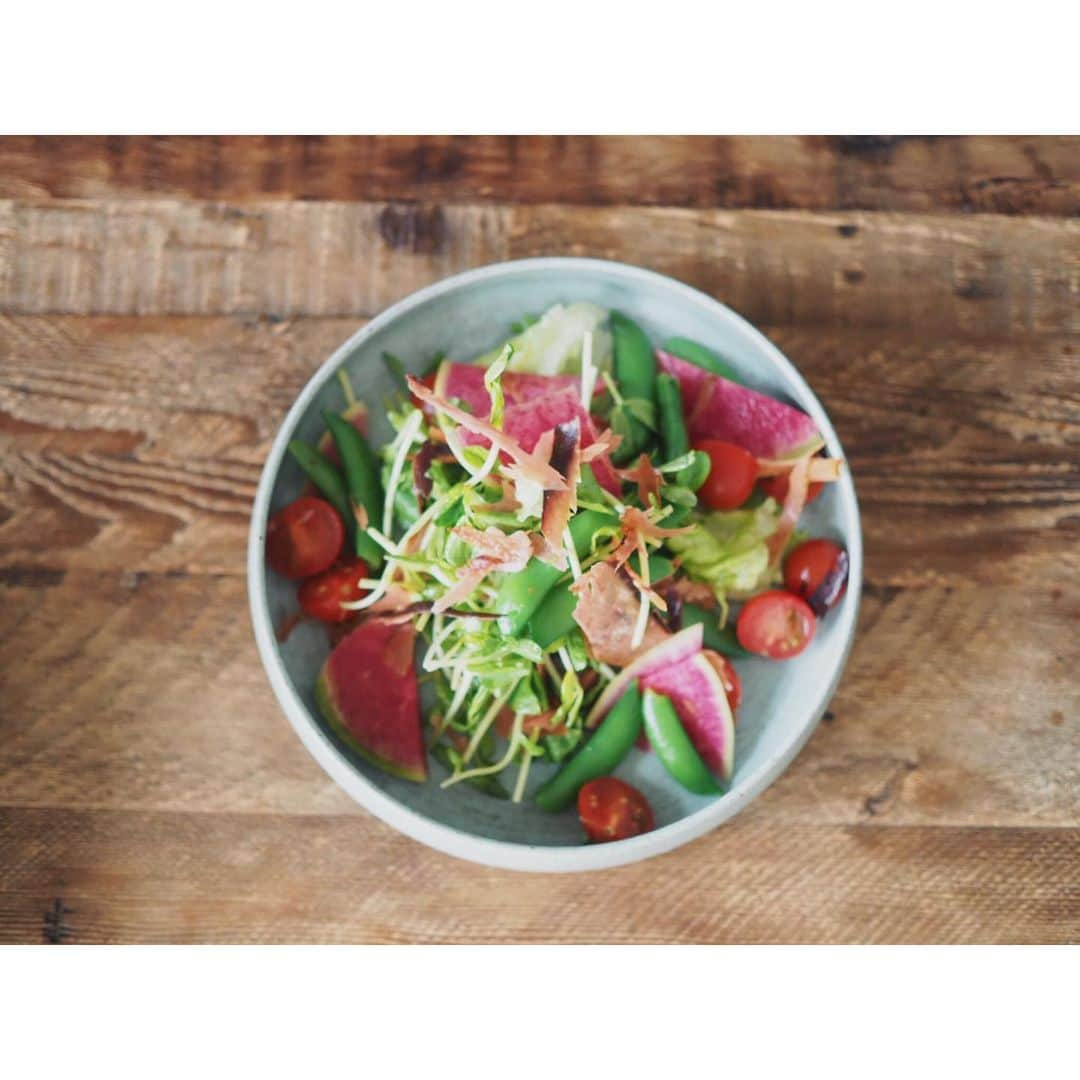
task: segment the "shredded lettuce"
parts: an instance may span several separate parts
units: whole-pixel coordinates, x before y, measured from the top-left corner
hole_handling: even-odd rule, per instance
[[[775,500],[768,498],[757,508],[709,513],[699,517],[695,522],[699,527],[688,533],[671,536],[665,541],[671,550],[681,557],[683,568],[689,576],[710,586],[721,604],[725,604],[728,597],[737,599],[750,596],[778,580],[779,572],[769,567],[769,554],[766,541],[777,529],[781,510]]]
[[[601,371],[610,367],[612,351],[612,337],[605,325],[609,312],[594,304],[583,301],[566,305],[556,304],[509,342],[514,351],[508,367],[509,371],[548,375],[581,373],[583,344],[586,332],[592,334],[591,356],[593,365]],[[504,344],[473,361],[486,367],[502,354]]]

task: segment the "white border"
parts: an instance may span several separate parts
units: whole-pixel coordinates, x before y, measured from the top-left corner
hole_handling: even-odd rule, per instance
[[[781,775],[809,739],[837,688],[853,643],[862,586],[863,556],[859,511],[850,473],[846,474],[839,492],[856,524],[853,535],[845,537],[850,557],[848,603],[845,607],[847,638],[841,659],[827,689],[809,709],[801,733],[783,753],[740,782],[739,788],[699,811],[652,832],[613,844],[572,846],[534,846],[482,838],[432,820],[402,805],[358,773],[318,727],[292,686],[281,664],[266,597],[264,560],[265,526],[274,482],[294,429],[324,384],[364,340],[431,299],[486,280],[541,270],[594,270],[625,279],[643,280],[677,293],[733,323],[752,336],[768,358],[794,382],[834,455],[843,456],[839,441],[822,406],[792,363],[763,335],[738,314],[699,290],[656,272],[618,262],[597,259],[550,257],[504,262],[460,273],[424,288],[393,304],[344,342],[313,375],[283,421],[262,472],[253,509],[248,549],[248,580],[250,608],[258,650],[276,698],[306,748],[329,775],[361,806],[412,838],[455,857],[503,869],[546,872],[569,872],[610,868],[662,854],[699,837],[734,816]]]

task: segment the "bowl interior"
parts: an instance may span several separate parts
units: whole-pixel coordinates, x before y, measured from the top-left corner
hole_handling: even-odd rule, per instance
[[[401,358],[410,370],[421,371],[436,350],[466,360],[496,345],[524,312],[541,312],[554,303],[586,300],[628,312],[656,342],[675,334],[702,341],[730,361],[748,385],[798,405],[815,417],[833,456],[843,452],[821,406],[791,366],[759,333],[723,306],[675,281],[632,268],[586,260],[536,260],[470,273],[428,289],[385,313],[343,346],[319,371],[288,417],[274,447],[261,488],[272,514],[299,495],[305,478],[283,448],[290,437],[316,440],[323,430],[320,409],[341,409],[343,392],[333,372],[344,366],[355,390],[370,406],[370,432],[377,445],[392,435],[382,403],[396,391],[380,357],[386,350]],[[737,663],[745,691],[737,730],[735,775],[729,792],[718,798],[692,796],[667,776],[653,754],[634,750],[617,772],[649,797],[660,830],[705,811],[701,830],[729,816],[777,775],[807,738],[834,690],[852,635],[861,569],[858,513],[850,477],[846,475],[809,507],[802,520],[808,533],[842,539],[851,551],[853,588],[819,628],[815,641],[801,657],[783,664],[754,659]],[[253,607],[267,666],[276,666],[303,709],[309,747],[313,737],[326,744],[340,767],[330,770],[341,780],[343,767],[414,813],[473,837],[538,847],[581,847],[582,834],[573,810],[553,816],[536,809],[527,797],[519,806],[495,800],[461,785],[442,791],[445,770],[432,761],[430,781],[421,785],[393,778],[368,765],[335,738],[318,714],[312,689],[329,647],[320,627],[302,623],[282,646],[272,640],[272,629],[296,609],[295,586],[256,563],[266,519],[257,506],[252,549]],[[353,782],[350,792],[376,810],[389,804]],[[528,784],[530,792],[549,774],[553,766],[536,764]],[[294,723],[299,725],[295,707],[282,700]]]

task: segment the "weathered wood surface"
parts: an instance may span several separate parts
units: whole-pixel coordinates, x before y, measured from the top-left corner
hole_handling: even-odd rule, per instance
[[[150,137],[0,138],[0,197],[110,198],[155,195],[218,199],[263,198],[348,201],[425,200],[749,208],[931,211],[936,209],[1011,214],[1076,215],[1080,210],[1080,138],[863,136],[833,137],[543,137],[171,138]]]
[[[658,861],[586,875],[514,875],[458,862],[398,837],[390,828],[369,817],[155,813],[0,808],[0,847],[10,859],[0,865],[0,940],[38,940],[45,924],[51,936],[73,941],[311,942],[741,942],[1074,942],[1080,939],[1080,889],[1074,869],[1080,857],[1080,831],[1053,829],[972,829],[841,827],[769,822],[751,810],[744,818]]]
[[[1048,216],[1028,217],[564,206],[576,190],[510,170],[517,206],[500,205],[470,183],[436,179],[420,205],[273,202],[267,196],[310,194],[319,171],[296,165],[272,192],[233,170],[209,193],[201,165],[213,148],[169,140],[151,183],[136,164],[152,143],[134,140],[114,173],[95,173],[88,149],[49,148],[27,165],[24,139],[0,143],[0,242],[0,940],[74,940],[1080,941],[1080,404],[1078,222]],[[756,320],[805,373],[833,418],[850,457],[864,518],[868,573],[857,644],[830,714],[791,769],[735,823],[662,860],[586,878],[530,877],[474,868],[421,848],[360,811],[306,755],[275,705],[257,659],[246,612],[244,549],[251,496],[276,425],[316,364],[367,317],[409,290],[465,266],[528,253],[607,255],[654,266],[710,291]],[[882,189],[895,201],[897,169],[923,142],[878,150]],[[708,204],[689,172],[681,199],[642,179],[637,200]],[[1068,183],[1070,143],[1037,139],[1038,157]],[[494,168],[495,140],[471,144],[464,169]],[[628,202],[616,169],[606,168],[607,193],[581,202]],[[390,183],[392,168],[353,162],[366,184]],[[350,198],[340,167],[315,195]],[[972,139],[956,160],[974,161],[991,143]],[[387,144],[376,140],[371,161],[389,161]],[[679,141],[672,158],[705,153]],[[876,205],[863,182],[854,205]],[[600,139],[600,155],[629,152]],[[207,193],[233,202],[190,201]]]
[[[25,202],[0,200],[0,309],[13,313],[370,315],[423,285],[471,266],[544,254],[585,255],[629,261],[695,284],[757,323],[777,325],[916,327],[927,333],[1001,339],[1080,331],[1080,221],[1026,218],[665,209],[416,204],[278,203],[231,204],[164,201]]]

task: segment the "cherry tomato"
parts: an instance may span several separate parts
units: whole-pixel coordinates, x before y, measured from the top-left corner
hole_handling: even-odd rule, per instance
[[[848,555],[843,547],[827,539],[815,539],[800,544],[787,557],[784,569],[784,582],[788,590],[805,599],[816,615],[820,617],[838,602],[846,589],[848,573]]]
[[[579,789],[578,810],[581,822],[589,839],[595,843],[626,839],[655,829],[654,815],[645,797],[633,787],[614,777],[607,776],[592,780]]]
[[[363,597],[368,591],[358,583],[368,576],[369,570],[365,562],[357,558],[350,558],[344,563],[306,580],[299,588],[298,599],[301,607],[305,613],[324,622],[335,623],[344,621],[354,612],[341,606],[343,602],[351,603]]]
[[[796,656],[804,650],[813,638],[816,628],[816,621],[813,611],[803,599],[783,590],[772,590],[754,597],[746,603],[739,615],[736,625],[736,632],[740,644],[749,651],[775,659],[786,659]]]
[[[330,504],[316,496],[302,496],[270,518],[267,528],[266,549],[268,562],[274,571],[295,581],[320,573],[330,567],[338,557],[344,543],[345,533],[341,518]]]
[[[697,495],[712,510],[730,510],[741,506],[751,494],[757,475],[757,462],[753,455],[738,445],[718,440],[709,439],[695,444],[694,448],[706,454],[710,461],[710,473]]]
[[[741,681],[734,667],[728,658],[718,653],[713,652],[709,657],[710,661],[720,677],[723,684],[730,708],[734,715],[742,699],[742,692]]]

